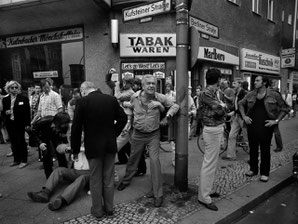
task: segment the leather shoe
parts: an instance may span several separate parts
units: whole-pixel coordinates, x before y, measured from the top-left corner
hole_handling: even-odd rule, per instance
[[[213,211],[218,211],[218,208],[213,202],[209,203],[204,203],[200,201],[197,201],[208,209],[212,210]]]
[[[154,198],[154,206],[157,207],[161,207],[161,206],[163,202],[163,197],[158,197]]]
[[[118,191],[121,191],[125,189],[128,185],[129,184],[125,184],[121,182],[117,188]]]
[[[112,211],[106,211],[105,214],[107,217],[112,218],[114,216],[114,212]]]
[[[275,151],[273,152],[281,152],[282,150],[282,148],[277,148],[273,150]]]
[[[220,196],[220,194],[216,192],[213,193],[209,195],[209,196],[213,198],[219,198]]]
[[[48,204],[48,208],[52,211],[59,210],[62,206],[62,199],[60,198],[56,198],[56,199]]]

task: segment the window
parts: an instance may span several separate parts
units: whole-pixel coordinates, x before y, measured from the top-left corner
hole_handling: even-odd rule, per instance
[[[0,6],[3,5],[3,6],[7,5],[5,6],[9,5],[18,4],[27,3],[35,1],[40,1],[38,0],[0,0]]]
[[[274,7],[274,0],[268,0],[268,11],[267,16],[268,20],[269,20],[273,21],[273,17]]]
[[[292,14],[289,14],[288,17],[288,24],[291,25],[292,25]]]
[[[285,11],[283,9],[282,11],[282,16],[281,17],[283,23],[284,21],[285,15]]]
[[[252,11],[255,13],[259,14],[259,0],[252,0]]]
[[[237,5],[239,5],[239,1],[241,0],[228,0],[228,1]]]

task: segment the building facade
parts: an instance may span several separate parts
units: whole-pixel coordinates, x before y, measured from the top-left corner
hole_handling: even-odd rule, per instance
[[[16,0],[0,0],[0,85],[3,86],[7,80],[14,79],[19,81],[26,87],[45,77],[52,77],[58,87],[62,85],[76,87],[84,80],[94,81],[104,92],[108,92],[108,88],[105,83],[105,75],[110,68],[115,68],[118,73],[112,79],[120,79],[125,75],[141,78],[145,74],[154,74],[158,79],[158,91],[163,92],[165,82],[170,81],[175,85],[176,53],[176,16],[174,6],[174,0],[72,0],[38,0],[34,1]],[[211,67],[220,69],[225,78],[231,81],[236,77],[240,77],[248,81],[252,85],[256,76],[261,75],[267,76],[274,80],[281,90],[288,88],[293,91],[297,89],[298,77],[297,63],[284,67],[284,62],[293,59],[282,57],[281,53],[283,49],[293,48],[293,36],[296,24],[295,17],[295,0],[220,0],[198,0],[192,2],[189,14],[191,60],[189,68],[191,73],[184,75],[190,80],[190,84],[194,87],[200,84],[204,86],[205,74],[207,69]]]

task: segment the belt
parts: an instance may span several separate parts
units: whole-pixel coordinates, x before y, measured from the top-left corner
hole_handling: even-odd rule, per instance
[[[133,129],[136,131],[142,134],[151,134],[155,132],[159,131],[159,128],[150,132],[144,132],[137,129]]]

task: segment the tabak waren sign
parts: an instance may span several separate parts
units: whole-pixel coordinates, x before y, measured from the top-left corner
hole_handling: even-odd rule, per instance
[[[139,34],[133,33],[131,34],[120,34],[120,56],[123,57],[165,57],[176,56],[176,34],[172,33]]]
[[[148,17],[153,15],[157,15],[162,13],[169,12],[171,9],[171,0],[161,0],[159,1],[153,2],[149,4],[143,4],[141,5],[123,9],[122,13],[123,15],[123,21],[125,22],[127,21],[139,19],[144,17]]]

